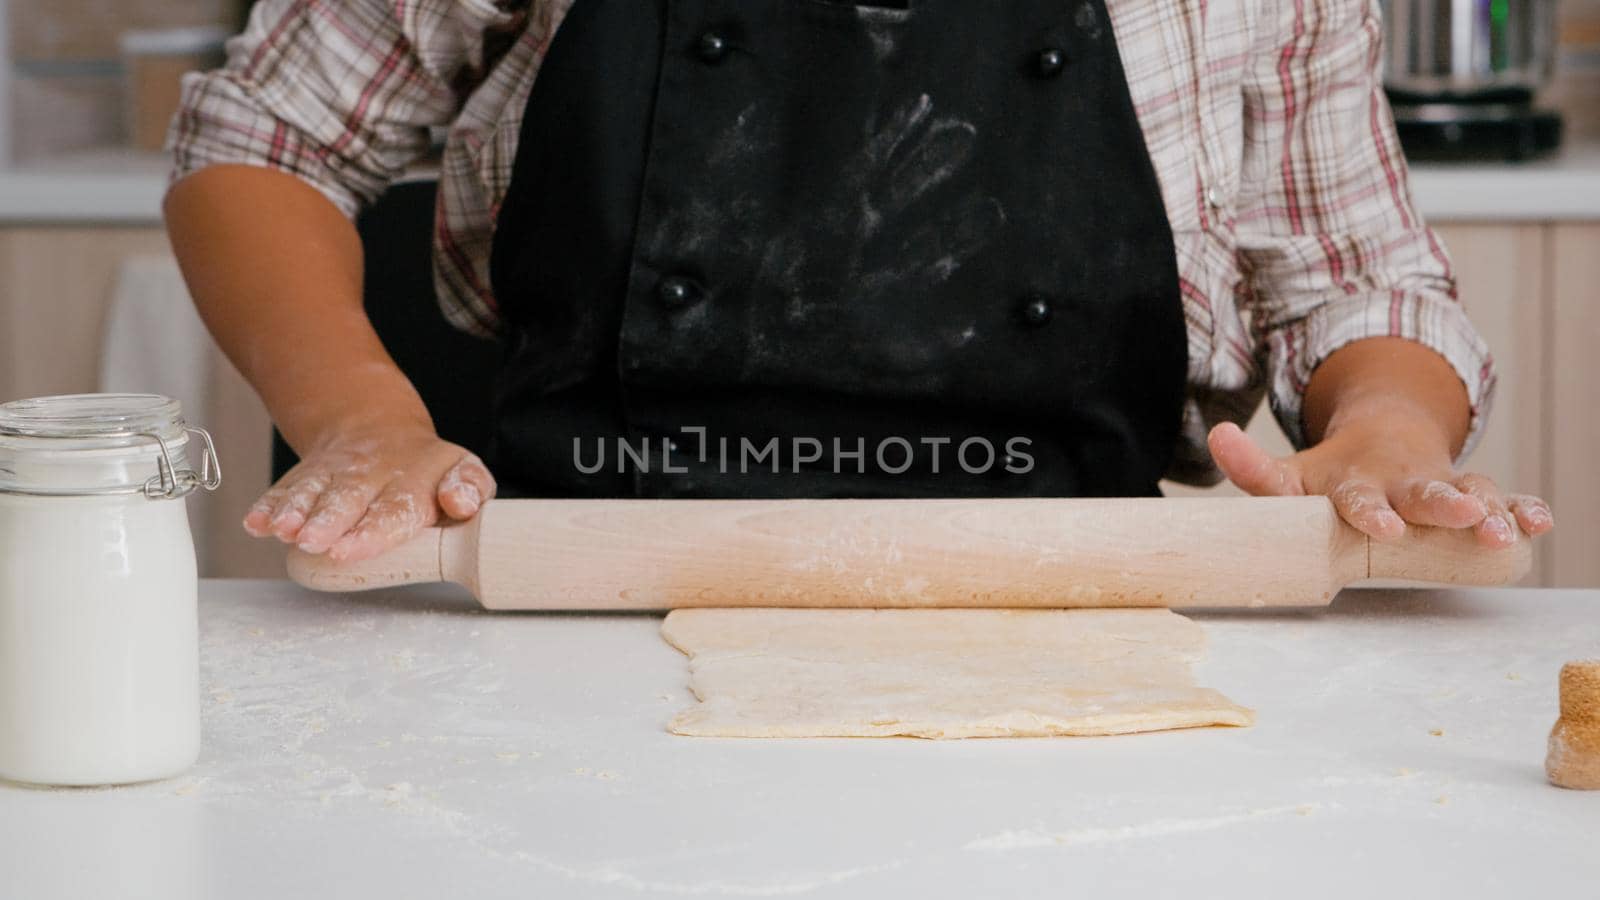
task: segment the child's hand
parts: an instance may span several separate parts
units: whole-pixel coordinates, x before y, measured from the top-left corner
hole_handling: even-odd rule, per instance
[[[1279,459],[1273,458],[1237,426],[1228,422],[1213,428],[1207,440],[1214,460],[1229,480],[1251,495],[1327,495],[1345,521],[1377,540],[1394,540],[1403,534],[1407,523],[1459,529],[1473,528],[1480,545],[1495,549],[1515,543],[1518,528],[1530,535],[1542,534],[1554,527],[1550,508],[1540,497],[1505,493],[1486,475],[1456,473],[1438,435],[1428,432],[1426,423],[1408,428],[1389,419],[1378,419],[1369,424],[1344,426],[1310,449]]]
[[[459,446],[440,440],[431,429],[419,426],[396,427],[391,425],[360,427],[321,443],[257,501],[244,519],[245,530],[257,537],[274,536],[309,553],[326,553],[335,560],[350,561],[370,558],[405,541],[444,516],[457,521],[469,520],[496,491],[496,482],[479,458]]]

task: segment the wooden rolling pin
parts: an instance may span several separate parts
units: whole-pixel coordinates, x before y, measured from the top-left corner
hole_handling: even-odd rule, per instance
[[[638,610],[738,606],[809,607],[1250,607],[1323,605],[1351,581],[1372,577],[1474,585],[1504,585],[1527,573],[1532,555],[1526,537],[1507,550],[1487,551],[1468,533],[1411,526],[1399,543],[1376,543],[1344,523],[1323,497],[1286,498],[851,500],[513,500],[490,502],[472,522],[428,531],[377,559],[349,565],[292,550],[288,574],[305,587],[342,592],[445,580],[467,586],[486,608],[501,610]]]

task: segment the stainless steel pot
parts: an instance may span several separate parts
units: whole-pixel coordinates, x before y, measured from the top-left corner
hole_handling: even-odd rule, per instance
[[[1526,100],[1550,78],[1556,51],[1556,0],[1382,0],[1385,29],[1384,64],[1385,83],[1392,95],[1410,96],[1420,100],[1464,100],[1487,99],[1521,94]]]

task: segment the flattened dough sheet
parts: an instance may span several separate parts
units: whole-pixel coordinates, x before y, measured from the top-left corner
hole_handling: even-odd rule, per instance
[[[1215,725],[1250,726],[1254,714],[1213,690],[1194,686],[1189,664],[1202,656],[1205,634],[1195,622],[1164,609],[986,610],[966,609],[840,610],[739,608],[678,610],[669,614],[662,627],[663,638],[689,656],[690,689],[701,702],[675,716],[668,729],[681,735],[739,737],[906,736],[940,738],[1116,734]]]

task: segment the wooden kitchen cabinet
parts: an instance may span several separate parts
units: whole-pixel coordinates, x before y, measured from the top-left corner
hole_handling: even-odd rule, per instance
[[[1437,227],[1456,270],[1461,301],[1495,357],[1499,379],[1488,427],[1466,465],[1496,479],[1501,485],[1529,492],[1543,491],[1546,479],[1540,436],[1545,434],[1541,345],[1548,327],[1549,307],[1547,271],[1548,229],[1541,225],[1484,225],[1458,224]]]
[[[1589,588],[1600,584],[1600,475],[1596,468],[1596,454],[1600,447],[1600,311],[1600,223],[1574,223],[1553,226],[1550,230],[1551,258],[1551,312],[1545,366],[1548,388],[1544,396],[1548,440],[1546,462],[1549,478],[1547,490],[1554,503],[1558,528],[1551,534],[1551,585]]]
[[[17,227],[0,227],[0,400],[97,391],[106,318],[121,263],[131,256],[169,254],[165,233],[160,227]],[[248,506],[266,485],[270,474],[270,425],[266,412],[241,376],[218,352],[212,352],[205,377],[212,379],[210,409],[186,410],[186,418],[213,433],[225,476],[219,491],[190,501],[190,513],[203,575],[274,578],[282,574],[282,552],[277,546],[249,538],[238,525]]]
[[[104,322],[119,266],[128,256],[169,252],[165,235],[160,229],[144,227],[41,227],[0,229],[0,376],[0,396],[4,399],[95,391]]]

